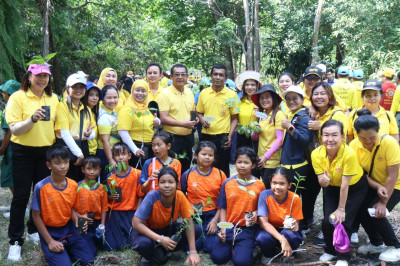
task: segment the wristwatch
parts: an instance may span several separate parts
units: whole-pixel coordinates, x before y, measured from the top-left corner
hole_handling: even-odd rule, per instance
[[[288,129],[289,132],[292,132],[295,128],[292,124]]]

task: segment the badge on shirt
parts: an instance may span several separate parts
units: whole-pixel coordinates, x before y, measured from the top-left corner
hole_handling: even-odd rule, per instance
[[[255,114],[255,116],[262,119],[265,119],[269,116],[267,114],[262,112],[256,111]]]

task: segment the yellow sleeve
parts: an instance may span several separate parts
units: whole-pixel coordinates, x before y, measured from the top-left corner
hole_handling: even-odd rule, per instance
[[[133,119],[134,115],[130,114],[132,113],[132,109],[129,107],[125,106],[118,112],[117,129],[118,130],[126,130],[130,131],[132,128]],[[110,124],[110,129],[108,134],[112,133],[111,132],[111,126]]]
[[[70,130],[70,125],[69,116],[71,115],[66,103],[67,102],[59,102],[57,108],[56,113],[55,130]]]
[[[386,112],[386,113],[390,119],[389,128],[389,134],[393,135],[395,134],[399,134],[399,130],[396,120],[394,116],[391,112],[387,111]]]
[[[333,115],[332,119],[336,120],[342,123],[343,125],[343,130],[345,135],[347,135],[349,123],[348,121],[349,119],[345,113],[340,111],[338,111]]]
[[[23,110],[22,105],[23,107],[22,98],[18,96],[20,96],[19,92],[18,92],[11,96],[7,104],[6,109],[6,114],[5,114],[7,125],[11,125],[15,123],[23,121]]]
[[[393,115],[397,115],[395,114],[399,111],[400,97],[400,85],[396,90],[394,95],[390,111],[391,111]]]
[[[348,123],[347,134],[350,135],[354,135],[353,128],[354,121],[353,120],[354,115],[357,110],[356,108],[355,110],[353,110],[350,114],[348,119]]]
[[[343,166],[343,175],[350,176],[358,175],[357,170],[362,168],[360,166],[356,155],[353,149],[349,148],[350,147],[345,147],[345,150],[346,154],[344,155]]]
[[[335,93],[334,93],[336,101],[337,101],[337,106],[343,110],[344,111],[345,111],[347,107],[346,106],[342,99]]]
[[[283,119],[286,119],[286,115],[282,112],[284,111],[279,110],[276,114],[275,119],[275,129],[278,130],[283,130],[282,125],[281,123]]]
[[[389,142],[385,145],[386,149],[386,153],[385,151],[386,157],[386,163],[388,166],[395,165],[400,163],[400,150],[399,146],[397,142],[394,138],[386,136],[384,139],[385,142]]]
[[[323,174],[325,169],[324,170],[321,164],[321,159],[319,155],[319,152],[321,148],[317,148],[313,150],[311,154],[312,165],[314,169],[315,174],[318,175]]]

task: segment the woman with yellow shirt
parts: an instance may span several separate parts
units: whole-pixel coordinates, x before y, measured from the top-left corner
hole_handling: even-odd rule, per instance
[[[268,116],[265,118],[260,118],[260,122],[261,132],[259,136],[258,149],[258,154],[259,158],[258,167],[261,168],[261,176],[266,188],[270,188],[270,175],[274,173],[276,167],[280,166],[281,149],[281,144],[283,139],[284,131],[281,125],[282,119],[286,119],[286,115],[280,110],[280,104],[282,100],[278,93],[276,93],[275,89],[272,85],[268,84],[262,86],[259,91],[252,95],[253,102],[258,106],[259,110],[262,110]]]
[[[358,161],[355,151],[345,143],[344,125],[339,121],[335,120],[328,120],[321,126],[321,133],[322,145],[315,149],[312,153],[311,157],[314,170],[318,178],[319,184],[324,188],[323,193],[324,218],[322,224],[322,229],[326,246],[325,247],[324,254],[320,257],[320,261],[332,261],[337,255],[340,257],[349,257],[352,255],[348,252],[342,253],[337,253],[333,245],[333,238],[334,226],[330,223],[329,219],[331,215],[335,216],[338,222],[342,223],[348,235],[351,236],[351,228],[360,207],[365,198],[368,188],[368,182]]]
[[[283,72],[278,78],[278,84],[279,92],[278,92],[280,95],[285,91],[291,86],[295,84],[295,80],[294,76],[290,73],[286,72]],[[286,114],[288,114],[290,111],[286,104],[284,98],[280,105],[281,110]]]
[[[139,161],[145,160],[154,156],[152,149],[152,138],[154,134],[154,128],[158,128],[161,127],[161,122],[157,115],[154,116],[148,107],[148,99],[147,101],[149,87],[146,81],[142,80],[136,80],[133,84],[130,98],[127,101],[124,107],[118,112],[118,121],[117,126],[118,132],[124,143],[126,143],[135,156],[131,160],[130,164],[140,170],[143,164],[136,165]]]
[[[239,117],[238,115],[239,125],[237,131],[238,132],[237,139],[237,144],[236,149],[245,146],[251,147],[257,154],[258,144],[258,140],[252,140],[251,135],[246,135],[244,131],[247,127],[252,127],[249,123],[258,121],[256,115],[255,117],[255,112],[258,111],[258,107],[253,103],[251,96],[259,90],[260,84],[260,73],[253,71],[249,70],[241,73],[236,77],[235,82],[236,87],[242,91],[242,97],[240,98],[239,109]]]
[[[84,176],[80,168],[84,158],[90,155],[88,141],[94,139],[96,134],[96,130],[95,119],[92,112],[88,107],[84,97],[86,90],[86,77],[81,74],[83,73],[76,73],[69,76],[67,80],[66,86],[68,94],[65,101],[59,103],[57,108],[56,115],[55,129],[56,133],[57,141],[60,145],[66,145],[70,152],[70,166],[67,175],[70,178],[78,182],[84,178]]]
[[[83,102],[87,102],[88,107],[92,112],[94,116],[93,126],[94,125],[96,125],[97,118],[99,113],[100,103],[102,99],[102,92],[99,87],[90,81],[86,83],[86,92],[84,97]],[[98,128],[96,128],[96,132],[95,137],[94,139],[88,141],[89,148],[89,152],[91,155],[95,155],[97,151],[98,145],[97,146],[98,132]]]
[[[356,152],[357,158],[361,166],[366,173],[369,185],[368,193],[358,214],[361,224],[364,228],[370,240],[370,244],[359,247],[358,252],[362,254],[373,253],[381,253],[378,259],[388,262],[395,262],[400,261],[400,244],[392,227],[386,216],[400,201],[400,180],[399,176],[400,162],[400,150],[397,140],[388,135],[380,133],[380,124],[377,118],[370,114],[368,110],[363,110],[358,113],[359,117],[355,120],[354,127],[359,137],[350,142],[350,147]],[[374,215],[370,215],[370,207]]]
[[[378,119],[380,126],[379,133],[384,134],[389,134],[393,137],[399,142],[399,130],[395,118],[391,112],[386,110],[382,107],[379,104],[383,94],[382,87],[381,83],[378,80],[372,79],[365,82],[363,88],[362,92],[362,96],[364,103],[363,109],[367,109]],[[358,111],[361,109],[355,109],[350,113],[349,118],[348,134],[349,142],[357,137],[357,133],[354,126],[354,122],[358,117]]]
[[[346,114],[335,104],[337,104],[335,96],[331,87],[327,82],[320,82],[315,85],[311,91],[311,95],[312,105],[317,113],[315,120],[310,120],[308,123],[308,128],[316,132],[320,130],[322,125],[327,121],[331,119],[337,120],[343,124],[345,137],[347,135],[347,131],[348,119]],[[344,139],[346,142],[346,137]],[[321,135],[320,138],[321,141]]]
[[[117,143],[121,141],[120,137],[117,130],[117,124],[118,114],[114,110],[117,105],[119,101],[118,89],[112,85],[107,85],[102,89],[103,100],[101,105],[99,109],[99,115],[97,119],[97,125],[99,136],[98,135],[97,145],[98,147],[96,155],[101,159],[101,168],[100,177],[101,183],[106,184],[107,172],[105,168],[108,164],[113,165],[114,169],[117,169],[117,165],[112,156],[111,148]]]
[[[112,85],[116,87],[117,81],[117,73],[114,69],[110,68],[106,68],[102,70],[102,71],[98,81],[97,86],[101,89],[106,85]],[[126,101],[126,99],[124,93],[119,90],[118,92],[119,94],[119,102],[115,110],[116,111],[118,112],[124,105]]]
[[[12,157],[12,165],[14,192],[10,212],[10,221],[8,231],[8,235],[10,239],[10,246],[8,259],[15,262],[21,260],[21,247],[24,241],[23,237],[24,231],[24,220],[26,208],[28,203],[32,186],[50,174],[49,170],[46,166],[46,154],[48,147],[52,145],[55,141],[54,129],[55,113],[57,108],[58,100],[57,96],[52,91],[50,80],[51,71],[48,65],[31,64],[28,69],[27,73],[22,78],[20,90],[11,95],[6,108],[6,121],[9,126],[12,133],[11,139]],[[35,244],[39,244],[39,236],[31,215],[27,223],[28,231],[27,240],[32,240]]]

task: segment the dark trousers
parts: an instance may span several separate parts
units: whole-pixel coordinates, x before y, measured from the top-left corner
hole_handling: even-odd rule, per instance
[[[229,167],[230,155],[231,148],[227,149],[223,148],[224,143],[222,143],[224,138],[228,135],[227,134],[223,134],[213,135],[205,134],[203,133],[200,140],[203,141],[210,141],[214,143],[217,149],[215,163],[214,161],[214,166],[221,170],[225,173],[228,178],[230,177],[230,171]]]
[[[296,193],[301,196],[302,200],[302,207],[303,215],[304,219],[300,221],[300,230],[307,230],[310,226],[313,219],[314,208],[316,200],[321,188],[319,184],[318,179],[314,172],[313,168],[308,164],[295,169],[291,169],[292,176],[294,177],[298,174],[305,177],[305,181],[301,182],[298,186],[306,188],[304,189],[299,188]],[[293,185],[290,190],[294,191],[295,187]]]
[[[270,258],[271,258],[276,255],[277,255],[276,248],[281,246],[278,240],[274,238],[271,234],[263,230],[260,230],[257,235],[256,238],[256,242],[265,257]],[[280,230],[280,234],[284,236],[288,241],[292,249],[293,250],[295,250],[299,247],[303,240],[303,238],[300,232],[299,231],[293,232],[287,229]]]
[[[182,167],[181,169],[181,173],[183,173],[190,168],[193,156],[193,149],[192,151],[193,144],[193,140],[192,133],[188,135],[179,135],[173,134],[173,139],[171,147],[171,150],[176,154],[177,158],[180,162]]]
[[[267,190],[271,188],[270,183],[270,179],[272,175],[275,171],[275,168],[263,168],[261,169],[260,170],[260,175],[264,184]]]
[[[200,217],[202,221],[202,228],[196,221],[195,224],[196,232],[202,232],[201,236],[197,238],[196,239],[196,250],[200,252],[203,248],[205,252],[210,253],[212,249],[213,245],[218,239],[217,234],[212,235],[208,235],[207,232],[207,227],[208,225],[214,217],[217,211],[218,210],[211,210],[206,212],[205,213],[204,211]]]
[[[50,171],[46,165],[46,154],[48,147],[33,147],[20,145],[15,143],[11,143],[12,151],[12,166],[13,176],[14,192],[10,212],[10,221],[8,231],[8,235],[10,239],[10,244],[13,245],[17,240],[20,245],[24,244],[22,237],[24,233],[24,220],[26,208],[29,201],[31,191],[34,185],[44,178],[50,175]],[[37,230],[32,218],[32,214],[30,211],[30,217],[27,223],[28,231],[29,235],[38,231]]]
[[[333,240],[334,226],[329,222],[329,218],[330,214],[334,212],[338,207],[339,202],[340,198],[340,187],[333,186],[329,186],[324,189],[323,193],[324,209],[324,219],[322,223],[322,229],[326,246],[325,248],[325,252],[330,254],[334,254],[336,253],[335,249],[333,245]],[[346,203],[345,208],[345,221],[342,223],[345,229],[347,234],[350,239],[351,233],[351,227],[364,200],[367,194],[368,186],[367,178],[364,175],[356,184],[349,186],[348,194]]]
[[[372,208],[379,200],[379,196],[377,195],[377,191],[369,187],[368,190],[367,195],[360,209],[358,214],[360,218],[361,224],[364,228],[370,239],[372,245],[378,246],[383,243],[387,246],[393,246],[400,249],[400,244],[397,238],[392,226],[387,218],[375,218],[370,216],[367,210],[368,208]],[[390,212],[396,205],[400,200],[400,190],[394,189],[394,190],[388,202],[386,207]]]
[[[258,141],[253,141],[250,136],[248,137],[246,137],[246,135],[237,133],[237,140],[236,149],[238,149],[245,146],[252,148],[255,152],[257,155],[258,149]]]
[[[104,151],[104,149],[97,149],[96,156],[100,158],[101,162],[101,163],[100,182],[103,184],[107,184],[107,177],[109,173],[107,168],[106,170],[106,167],[109,163]]]

